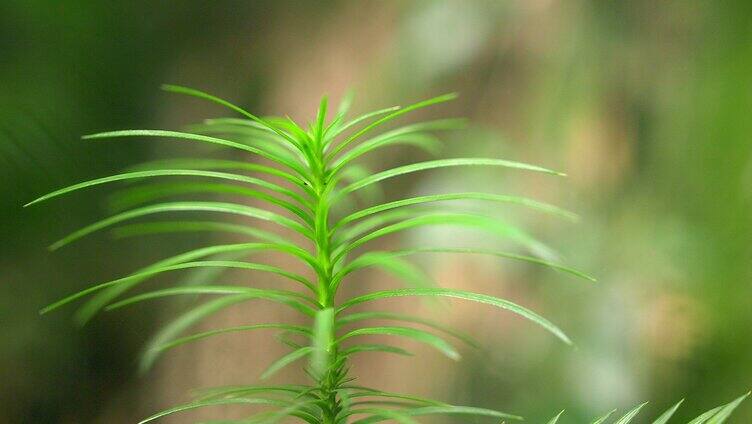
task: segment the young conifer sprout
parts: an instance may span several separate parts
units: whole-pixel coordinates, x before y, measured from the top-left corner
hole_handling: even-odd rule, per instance
[[[449,202],[492,202],[570,218],[574,215],[554,206],[523,197],[473,191],[432,194],[388,201],[373,201],[381,185],[397,177],[433,170],[483,166],[503,172],[522,171],[561,176],[559,172],[523,163],[491,158],[448,158],[407,164],[371,173],[358,162],[363,156],[390,146],[409,145],[435,154],[437,142],[436,131],[461,128],[463,120],[446,119],[410,124],[378,133],[386,124],[409,112],[455,99],[451,93],[403,107],[388,107],[349,120],[350,97],[345,98],[334,113],[329,113],[327,98],[322,98],[315,121],[305,129],[289,118],[261,118],[217,97],[190,88],[168,85],[164,89],[214,102],[240,114],[240,118],[211,119],[188,128],[188,132],[159,130],[122,130],[89,135],[83,138],[94,141],[131,138],[182,141],[208,145],[251,157],[251,161],[201,158],[160,160],[134,166],[124,172],[64,187],[32,201],[26,206],[92,187],[115,182],[130,182],[111,197],[112,215],[67,235],[50,246],[54,250],[101,230],[111,230],[117,238],[170,233],[227,233],[247,240],[243,242],[201,246],[160,260],[120,278],[96,284],[43,308],[43,314],[75,301],[84,301],[75,318],[83,325],[100,312],[163,298],[191,295],[198,299],[150,339],[139,364],[144,372],[161,356],[180,346],[225,334],[271,329],[290,351],[272,363],[260,377],[263,381],[289,365],[303,363],[309,384],[228,386],[204,390],[192,401],[149,416],[141,424],[197,408],[223,406],[249,409],[247,418],[227,423],[273,423],[291,419],[313,424],[375,423],[380,422],[416,423],[422,416],[447,415],[487,417],[488,422],[519,420],[517,415],[479,407],[453,405],[413,395],[394,393],[364,386],[350,372],[350,358],[370,351],[410,356],[402,347],[373,342],[371,336],[389,336],[427,345],[453,360],[459,359],[456,341],[478,346],[472,338],[428,318],[378,309],[395,297],[459,299],[499,308],[532,322],[568,345],[572,341],[559,327],[528,308],[492,295],[436,286],[410,259],[420,255],[482,255],[541,266],[594,282],[591,276],[559,263],[549,249],[522,230],[491,216],[444,207]],[[529,253],[459,246],[413,246],[395,250],[372,250],[375,240],[425,226],[450,226],[480,230],[492,236],[506,239]],[[305,323],[262,322],[195,333],[190,330],[209,316],[252,300],[270,301],[301,315]],[[356,297],[344,297],[340,291],[358,271],[376,267],[402,279],[406,287],[368,292],[359,287]],[[297,289],[266,289],[247,284],[223,285],[215,282],[222,270],[257,271],[291,281]],[[148,289],[148,281],[157,275],[204,269],[209,277],[159,289]],[[248,259],[266,251],[287,256],[302,263],[309,271],[303,274]],[[692,424],[722,424],[744,397],[699,416]],[[614,422],[620,424],[632,422],[644,403]],[[659,417],[654,423],[666,424],[681,402]],[[257,229],[258,220],[272,224],[276,231]],[[180,200],[198,195],[207,196],[209,200]],[[553,424],[567,414],[563,411],[549,421]],[[605,424],[611,413],[592,422]],[[394,323],[376,326],[373,321]],[[229,214],[239,219],[223,220]]]

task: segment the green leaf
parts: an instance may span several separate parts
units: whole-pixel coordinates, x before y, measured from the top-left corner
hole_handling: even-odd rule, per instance
[[[365,327],[358,328],[349,332],[337,340],[337,344],[345,341],[353,337],[369,335],[387,335],[404,337],[412,340],[426,344],[436,349],[451,359],[456,360],[460,360],[460,355],[453,346],[440,337],[428,332],[422,330],[406,327]]]
[[[337,136],[351,128],[356,125],[368,119],[391,112],[399,110],[401,106],[394,106],[390,107],[381,109],[366,113],[355,118],[332,131],[329,135],[329,142],[333,141]]]
[[[380,148],[395,144],[407,143],[410,144],[416,143],[419,147],[423,147],[432,152],[436,152],[436,139],[427,135],[424,131],[458,129],[465,126],[465,120],[461,119],[444,119],[440,120],[423,122],[402,127],[379,135],[362,143],[356,147],[342,155],[340,159],[335,162],[332,173],[336,173],[345,166],[363,155],[374,151]]]
[[[288,161],[304,165],[308,159],[303,152],[269,130],[252,121],[233,118],[206,119],[203,124],[191,125],[185,128],[186,132],[219,137],[257,148]]]
[[[360,199],[362,200],[364,204],[370,204],[382,201],[384,194],[382,187],[378,184],[374,184],[360,191],[355,195],[346,199],[342,199],[348,201],[355,205],[355,200]],[[340,172],[339,180],[345,182],[354,182],[366,177],[374,173],[364,165],[358,164],[349,166]],[[342,209],[346,210],[350,210],[345,202],[341,202]]]
[[[129,137],[147,137],[170,138],[192,141],[225,146],[255,154],[292,170],[296,172],[300,176],[305,178],[307,171],[299,164],[285,157],[275,155],[255,147],[219,138],[190,133],[162,130],[121,130],[87,135],[82,138],[89,140]]]
[[[322,140],[325,128],[325,123],[327,112],[328,100],[327,96],[323,96],[321,100],[317,115],[316,124],[313,131],[314,135],[314,139],[321,141]]]
[[[280,329],[304,335],[311,336],[311,332],[309,328],[302,326],[288,324],[271,323],[267,324],[260,324],[229,327],[207,331],[176,339],[164,344],[151,348],[155,350],[162,352],[176,347],[185,344],[200,340],[217,335],[239,332],[267,329]]]
[[[522,417],[484,408],[468,407],[447,405],[449,406],[434,406],[422,407],[406,410],[400,410],[399,413],[410,417],[415,416],[442,414],[456,414],[463,415],[486,416],[505,419],[518,420],[522,420]],[[378,416],[362,419],[354,422],[353,424],[369,424],[384,421],[389,418]],[[359,410],[367,413],[367,410]]]
[[[256,414],[253,418],[246,420],[243,424],[253,424],[257,423],[270,424],[275,424],[286,417],[291,416],[299,418],[310,424],[319,424],[319,419],[314,415],[304,410],[308,405],[312,405],[316,402],[308,400],[309,401],[300,401],[296,403],[293,403],[287,407],[274,412]]]
[[[49,249],[55,250],[92,233],[131,219],[158,213],[173,212],[211,212],[232,214],[244,216],[272,222],[301,234],[309,238],[313,237],[309,229],[295,221],[272,212],[257,208],[238,204],[223,202],[171,202],[151,205],[114,215],[96,222],[77,231],[52,244]]]
[[[338,314],[351,307],[359,304],[387,298],[410,296],[432,296],[436,297],[440,296],[468,300],[491,305],[500,308],[508,310],[525,318],[541,326],[563,341],[568,344],[572,344],[571,340],[557,327],[549,321],[530,310],[509,301],[491,296],[461,290],[437,288],[415,288],[411,289],[402,289],[373,292],[365,295],[352,298],[344,302],[337,310]]]
[[[306,385],[291,385],[268,385],[264,386],[254,385],[247,385],[225,386],[207,388],[195,390],[197,400],[207,400],[219,398],[230,398],[241,397],[245,395],[258,393],[275,392],[298,396],[307,391],[314,388]]]
[[[174,196],[189,194],[204,193],[238,195],[247,198],[258,199],[280,207],[299,217],[309,227],[313,225],[313,220],[310,213],[286,201],[277,198],[271,195],[241,186],[226,184],[185,182],[187,183],[167,184],[163,183],[143,185],[122,190],[110,199],[111,211],[117,212],[129,209],[152,201]]]
[[[350,136],[333,148],[333,149],[327,156],[327,160],[332,158],[357,139],[381,125],[394,119],[404,114],[417,109],[444,102],[455,99],[457,97],[455,93],[450,93],[419,102],[414,104],[397,110],[383,117],[361,129]]]
[[[556,424],[561,416],[563,415],[564,411],[565,410],[562,410],[554,417],[547,423],[550,424]]]
[[[436,285],[432,278],[421,269],[408,261],[395,257],[389,257],[375,264],[375,266],[394,276],[405,283],[407,287],[435,287]]]
[[[287,404],[286,402],[276,400],[252,398],[234,398],[232,399],[222,399],[203,401],[193,402],[186,404],[177,406],[160,412],[138,422],[138,424],[144,424],[169,415],[194,409],[212,406],[239,404],[254,405],[262,405],[283,406]]]
[[[258,117],[231,103],[225,100],[198,90],[182,86],[167,84],[162,85],[162,89],[169,92],[183,94],[200,98],[222,105],[260,124],[264,127],[272,131],[286,140],[296,147],[300,148],[298,143],[288,135],[283,133],[265,120]]]
[[[637,415],[640,411],[647,403],[648,402],[646,402],[637,406],[628,412],[614,423],[615,424],[627,424],[631,422]]]
[[[338,391],[351,390],[355,391],[347,394],[350,398],[371,397],[382,397],[386,398],[407,400],[419,403],[429,404],[435,406],[450,406],[448,404],[430,399],[415,396],[392,392],[378,390],[362,386],[343,385]]]
[[[150,277],[158,274],[171,271],[195,268],[230,268],[263,271],[282,276],[291,280],[302,284],[311,290],[315,294],[317,289],[304,277],[294,273],[289,272],[277,267],[257,263],[238,261],[197,261],[161,266],[149,267],[145,270],[130,275],[122,278],[95,285],[65,298],[46,307],[41,310],[42,314],[47,313],[57,308],[89,294],[110,287],[133,281],[143,281],[146,277]]]
[[[383,225],[391,223],[398,222],[403,219],[416,218],[424,215],[431,211],[423,208],[416,208],[412,209],[400,209],[389,211],[371,216],[341,230],[332,236],[333,246],[342,246],[348,242],[358,237],[371,232]]]
[[[478,200],[505,203],[511,203],[521,205],[545,212],[555,214],[570,219],[575,220],[577,216],[569,212],[561,209],[555,206],[522,197],[474,192],[465,192],[463,193],[456,193],[432,195],[421,196],[389,202],[364,209],[349,215],[338,221],[331,231],[333,231],[354,221],[385,211],[408,206],[437,202],[456,200]]]
[[[267,369],[259,378],[263,380],[268,378],[283,368],[292,363],[308,355],[313,352],[314,348],[310,346],[305,346],[290,353],[282,357],[270,365]]]
[[[317,262],[308,252],[293,245],[282,243],[239,243],[204,247],[188,251],[159,261],[136,272],[142,272],[151,269],[193,261],[205,257],[222,254],[240,252],[257,252],[270,250],[287,253],[311,265],[312,269],[318,272],[324,272],[317,268]],[[77,315],[77,321],[81,324],[88,322],[95,314],[114,299],[137,285],[145,279],[137,278],[124,281],[119,284],[106,288],[95,296],[80,309]],[[89,288],[68,297],[46,308],[49,311],[97,290],[96,288]]]
[[[240,294],[244,295],[249,299],[257,298],[269,300],[290,306],[297,310],[311,316],[315,315],[313,309],[300,301],[315,303],[312,299],[298,293],[290,291],[262,289],[234,286],[195,286],[191,287],[176,287],[153,291],[141,294],[114,303],[104,308],[107,310],[112,310],[149,300],[178,295],[231,295]]]
[[[564,174],[544,168],[532,165],[516,162],[497,159],[479,158],[455,158],[453,159],[444,159],[421,162],[394,168],[374,174],[368,177],[342,188],[338,193],[337,197],[341,197],[367,186],[383,180],[425,170],[444,168],[459,166],[494,166],[526,170],[531,171],[563,176]]]
[[[593,424],[603,424],[615,411],[616,413],[616,409],[615,409],[613,410],[612,410],[603,416],[600,417],[596,419],[591,423]]]
[[[547,267],[570,274],[589,281],[596,282],[595,278],[575,269],[552,262],[532,257],[506,252],[487,249],[459,248],[428,248],[412,249],[392,251],[372,251],[364,254],[351,261],[332,277],[332,285],[336,287],[342,279],[351,273],[361,269],[373,266],[388,258],[393,257],[409,256],[414,254],[431,253],[479,254],[493,256],[526,262]]]
[[[154,335],[150,339],[143,351],[139,364],[139,371],[142,375],[151,368],[163,351],[157,347],[165,345],[174,340],[179,335],[202,320],[213,314],[239,303],[250,300],[247,295],[233,295],[211,300],[190,309],[163,327]]]
[[[237,170],[255,172],[275,176],[287,181],[308,192],[313,193],[309,185],[307,186],[305,180],[291,174],[269,166],[248,162],[219,159],[193,158],[174,158],[170,159],[163,159],[145,162],[141,163],[130,168],[131,171],[139,171],[163,169],[181,169],[204,170]]]
[[[653,422],[653,424],[666,424],[670,418],[671,418],[681,405],[683,403],[684,399],[682,399],[666,411]]]
[[[714,415],[707,422],[707,424],[721,424],[725,422],[739,405],[743,401],[749,396],[750,396],[750,392],[747,393],[739,397],[733,401],[728,404],[724,406]]]
[[[396,347],[382,344],[357,344],[347,348],[342,351],[341,355],[346,357],[352,355],[356,353],[365,352],[380,352],[391,353],[406,356],[413,356],[413,354],[401,348]]]
[[[112,182],[155,177],[174,176],[194,176],[228,180],[257,185],[288,197],[297,201],[304,206],[308,203],[306,199],[293,191],[261,179],[235,174],[213,171],[182,169],[159,169],[161,170],[138,171],[119,174],[87,181],[65,187],[47,194],[32,201],[23,206],[25,207],[78,190]]]
[[[441,331],[458,339],[473,347],[479,347],[479,344],[471,337],[462,332],[453,329],[432,320],[405,314],[388,312],[358,312],[340,317],[337,321],[338,326],[347,325],[356,322],[375,319],[380,320],[391,320],[419,324]]]
[[[351,412],[351,414],[362,413],[367,411],[372,417],[378,417],[377,422],[382,421],[386,419],[392,419],[396,422],[402,424],[418,424],[418,422],[414,420],[400,410],[390,409],[372,408],[370,409],[358,409]],[[354,422],[357,423],[363,422],[363,420],[359,420]]]
[[[697,417],[689,422],[688,424],[706,424],[708,420],[712,417],[723,408],[724,405],[722,405],[707,411]]]
[[[223,232],[248,236],[252,238],[277,244],[290,246],[306,253],[308,257],[315,261],[311,255],[294,245],[283,237],[279,235],[253,227],[244,225],[221,222],[209,221],[158,221],[156,222],[150,222],[127,224],[115,228],[111,231],[115,238],[123,238],[147,235],[171,233]]]
[[[499,218],[494,219],[481,215],[461,213],[434,213],[410,218],[378,229],[360,238],[343,244],[335,250],[333,262],[337,263],[344,255],[369,242],[384,236],[419,227],[444,225],[475,228],[485,230],[501,237],[509,238],[520,243],[531,251],[538,252],[546,256],[553,256],[549,248],[517,228],[503,222]]]

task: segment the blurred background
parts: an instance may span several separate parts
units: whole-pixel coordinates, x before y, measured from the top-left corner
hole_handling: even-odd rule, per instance
[[[539,312],[565,329],[578,346],[569,348],[525,321],[489,309],[458,303],[441,315],[447,323],[477,333],[486,346],[481,351],[463,350],[463,361],[456,364],[418,348],[421,360],[372,355],[354,369],[365,384],[520,414],[538,424],[566,407],[568,423],[580,423],[614,408],[624,409],[647,399],[652,417],[685,396],[677,423],[739,395],[752,386],[752,118],[752,2],[746,1],[374,1],[83,1],[5,0],[0,3],[0,291],[0,423],[126,423],[185,399],[191,387],[253,382],[272,356],[267,334],[257,339],[230,336],[170,352],[152,373],[138,377],[136,357],[149,335],[179,307],[162,302],[102,315],[80,330],[72,320],[71,307],[40,318],[40,307],[95,282],[106,281],[195,244],[193,240],[162,237],[111,242],[103,233],[51,254],[46,244],[106,214],[107,187],[26,209],[20,205],[51,189],[114,172],[143,160],[201,151],[167,142],[84,143],[79,135],[110,129],[139,128],[177,129],[205,118],[230,115],[214,105],[159,91],[161,82],[184,84],[214,93],[261,114],[287,114],[302,122],[311,119],[323,92],[338,100],[349,87],[356,91],[355,112],[412,102],[450,91],[460,92],[458,101],[419,113],[411,119],[462,116],[473,122],[467,130],[445,134],[444,156],[489,156],[531,162],[567,172],[565,180],[499,171],[435,171],[395,180],[388,196],[485,188],[493,192],[522,194],[564,206],[582,216],[576,224],[517,209],[490,212],[508,215],[560,252],[565,261],[599,277],[595,286],[545,269],[480,258],[431,257],[420,262],[442,286],[472,289],[514,300]],[[407,244],[428,240],[435,244],[476,235],[435,230],[410,233],[400,241]],[[382,169],[423,154],[395,148],[368,160],[369,167]],[[752,407],[746,404],[732,422],[752,422]],[[363,283],[388,286],[382,274],[363,276]],[[213,324],[237,318],[218,317]],[[188,414],[170,422],[187,422]]]

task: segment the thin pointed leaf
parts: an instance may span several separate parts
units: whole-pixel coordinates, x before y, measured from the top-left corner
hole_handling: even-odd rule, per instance
[[[183,94],[211,101],[224,106],[258,123],[267,128],[291,143],[296,147],[300,148],[296,141],[273,126],[266,121],[225,100],[207,93],[194,89],[177,85],[166,84],[162,85],[162,89],[169,92]]]
[[[449,130],[463,128],[466,123],[464,119],[442,119],[440,120],[422,122],[401,127],[381,134],[360,144],[342,155],[335,163],[332,172],[336,173],[349,163],[366,154],[374,151],[380,148],[399,143],[417,141],[419,146],[423,143],[418,140],[430,140],[428,147],[431,150],[431,145],[436,139],[431,137],[427,139],[421,137],[428,136],[427,131]]]
[[[288,253],[311,265],[316,272],[321,272],[314,258],[307,252],[295,246],[283,243],[240,243],[210,246],[191,250],[159,261],[135,272],[141,272],[156,268],[188,262],[214,255],[239,252],[249,252],[270,250]],[[81,324],[88,322],[92,317],[114,299],[140,283],[144,279],[132,279],[105,289],[96,295],[81,308],[77,314],[77,321]],[[46,309],[50,310],[56,308],[97,290],[98,289],[89,288],[57,302]]]
[[[374,184],[369,186],[365,189],[358,192],[356,197],[347,197],[347,199],[342,199],[352,202],[354,207],[355,203],[354,200],[357,198],[362,199],[364,204],[371,204],[382,201],[384,197],[384,192],[382,188],[379,184]],[[374,173],[364,165],[358,164],[349,166],[340,172],[339,179],[344,182],[352,183],[368,176]],[[340,206],[345,210],[349,210],[348,205],[343,202]]]
[[[708,420],[718,413],[725,405],[722,405],[705,412],[689,422],[688,424],[706,424]]]
[[[301,283],[307,287],[315,294],[316,290],[315,288],[305,277],[292,273],[286,271],[280,268],[263,264],[239,261],[197,261],[161,266],[149,267],[145,270],[134,273],[128,276],[96,285],[69,296],[42,309],[40,313],[45,314],[66,304],[97,291],[122,284],[135,281],[142,281],[146,278],[162,273],[172,271],[196,268],[228,268],[263,271],[282,276],[291,280]]]
[[[391,320],[419,324],[441,331],[458,339],[473,347],[479,347],[478,342],[471,337],[464,333],[453,329],[447,326],[432,320],[405,314],[388,312],[360,312],[351,314],[338,318],[337,322],[337,326],[341,326],[365,320],[370,320],[374,319],[381,320]]]
[[[670,418],[671,418],[681,405],[684,401],[684,399],[682,399],[666,411],[653,422],[653,424],[666,424]]]
[[[235,174],[213,171],[182,169],[159,169],[161,170],[137,171],[112,175],[75,184],[52,192],[38,198],[24,205],[25,207],[69,193],[83,189],[113,182],[156,177],[164,177],[168,176],[173,177],[193,176],[227,180],[256,185],[286,196],[298,202],[303,205],[307,205],[307,200],[295,192],[280,186],[261,179]]]
[[[418,422],[402,412],[402,411],[393,409],[371,408],[359,409],[351,410],[350,414],[365,413],[372,415],[370,416],[376,418],[376,421],[370,421],[375,422],[391,419],[400,424],[419,424]],[[364,422],[362,419],[354,422],[359,423]]]
[[[463,299],[491,305],[500,308],[508,310],[525,318],[539,325],[553,334],[561,340],[568,344],[572,344],[571,340],[556,326],[544,318],[530,310],[509,301],[491,296],[461,290],[437,288],[403,289],[381,291],[375,292],[349,299],[340,306],[337,311],[339,313],[355,305],[382,299],[407,296],[437,296]]]
[[[425,253],[440,253],[473,254],[487,255],[526,262],[547,267],[579,277],[589,281],[596,282],[595,278],[575,269],[552,262],[537,258],[523,255],[488,249],[458,248],[429,248],[411,249],[392,251],[374,251],[366,253],[351,261],[332,277],[332,284],[336,287],[344,277],[351,273],[361,269],[373,266],[386,258],[406,256]]]
[[[591,423],[593,424],[603,424],[612,414],[616,412],[616,409],[612,410],[606,414],[596,419]]]
[[[404,219],[415,218],[422,216],[430,212],[430,210],[423,208],[409,208],[407,209],[398,209],[374,215],[362,220],[339,231],[332,235],[333,245],[337,246],[341,246],[348,242],[373,231],[386,224],[394,223]]]
[[[245,421],[245,424],[253,424],[257,423],[270,424],[275,424],[285,418],[285,417],[292,416],[302,419],[311,424],[319,424],[319,421],[317,417],[303,410],[308,406],[315,404],[315,401],[300,401],[277,411],[268,413],[257,414],[256,418]]]
[[[172,233],[220,232],[224,232],[248,236],[260,240],[277,244],[289,246],[302,250],[283,237],[274,233],[245,225],[211,221],[158,221],[156,222],[148,222],[129,224],[124,225],[114,228],[111,232],[115,238],[123,238],[157,234]],[[310,258],[315,261],[310,255],[306,255]]]
[[[399,393],[384,391],[361,386],[356,386],[346,385],[341,387],[338,391],[346,391],[353,390],[354,392],[348,394],[349,398],[372,397],[381,397],[406,400],[436,406],[451,406],[445,403],[421,397]]]
[[[233,295],[211,300],[190,309],[163,327],[154,335],[150,339],[143,351],[139,363],[139,372],[143,374],[150,369],[159,357],[163,351],[156,347],[164,345],[175,339],[181,334],[207,317],[238,303],[250,300],[246,295]]]
[[[509,168],[519,169],[556,175],[564,175],[564,174],[544,168],[523,163],[497,159],[479,158],[456,158],[452,159],[443,159],[416,163],[395,168],[374,174],[357,182],[351,184],[345,187],[338,192],[338,196],[340,197],[380,181],[391,178],[425,170],[444,168],[459,166],[495,166]]]
[[[380,352],[391,353],[406,356],[413,356],[413,354],[408,351],[401,348],[396,347],[382,344],[357,344],[349,347],[343,350],[341,354],[343,356],[350,356],[356,353],[365,352]]]
[[[342,133],[346,131],[356,125],[368,119],[381,115],[399,110],[401,106],[393,106],[385,108],[366,113],[355,118],[339,127],[330,134],[330,141]]]
[[[750,396],[750,392],[747,393],[739,397],[728,404],[724,406],[714,415],[707,422],[707,424],[721,424],[725,422],[739,405],[743,401],[749,396]]]
[[[474,415],[475,416],[486,416],[505,419],[518,420],[522,420],[522,417],[493,410],[482,408],[448,405],[450,406],[430,406],[398,411],[402,414],[409,416],[417,416],[443,414]],[[384,421],[388,418],[380,417],[370,417],[353,422],[353,424],[369,424]]]
[[[564,411],[563,409],[546,424],[556,424],[561,416],[563,415]]]
[[[454,93],[450,93],[419,102],[397,110],[377,120],[351,135],[334,147],[327,157],[329,160],[335,156],[350,144],[372,130],[383,124],[411,111],[421,108],[455,99],[458,96]]]
[[[83,137],[85,140],[92,140],[116,138],[131,137],[145,137],[172,138],[180,140],[186,140],[212,144],[225,146],[255,154],[295,171],[299,176],[303,177],[308,174],[305,169],[299,164],[287,158],[278,156],[266,151],[254,147],[224,139],[196,134],[182,132],[162,130],[121,130],[88,135]]]
[[[646,402],[637,406],[631,410],[626,413],[626,414],[616,421],[615,420],[614,424],[627,424],[631,422],[638,414],[643,407],[648,403]]]
[[[226,184],[204,183],[187,182],[170,184],[164,183],[142,185],[122,190],[116,193],[110,200],[111,211],[118,212],[168,197],[190,194],[202,194],[206,193],[236,195],[248,198],[261,200],[272,205],[276,205],[298,217],[309,226],[313,225],[311,214],[291,203],[268,194],[237,185]]]
[[[241,397],[250,394],[270,392],[278,392],[284,394],[288,394],[297,396],[306,391],[313,388],[311,386],[299,385],[289,385],[264,385],[266,386],[252,385],[225,386],[206,388],[195,390],[196,400],[207,400],[221,398],[226,398]]]
[[[212,406],[239,404],[254,405],[262,405],[283,406],[287,404],[284,402],[274,400],[253,398],[236,398],[232,399],[221,399],[215,400],[194,402],[177,406],[160,412],[138,422],[138,424],[144,424],[169,415],[194,409]]]
[[[309,316],[313,316],[314,310],[300,301],[313,303],[313,300],[296,292],[279,290],[262,289],[234,286],[194,286],[192,287],[176,287],[153,291],[137,295],[111,304],[104,309],[108,310],[112,310],[149,300],[178,295],[234,295],[239,294],[247,296],[248,299],[255,298],[264,299],[287,305]]]
[[[259,164],[247,162],[221,159],[191,158],[173,158],[157,160],[142,163],[129,168],[133,171],[138,171],[162,169],[177,169],[210,170],[237,170],[255,172],[261,173],[281,178],[301,188],[310,192],[310,188],[303,179],[279,169]]]
[[[211,212],[233,214],[269,221],[299,233],[309,238],[313,237],[310,230],[299,223],[291,219],[266,210],[238,204],[223,202],[170,202],[151,205],[114,215],[87,226],[61,239],[50,246],[50,250],[56,250],[70,243],[97,231],[101,230],[127,220],[158,213],[173,212]]]
[[[271,323],[269,324],[260,324],[239,326],[223,328],[207,331],[176,339],[164,344],[151,348],[161,352],[189,343],[218,335],[239,332],[268,329],[281,329],[290,332],[311,336],[311,331],[307,327],[288,324]]]
[[[386,203],[367,208],[349,215],[343,218],[337,222],[332,231],[337,229],[354,221],[385,211],[397,208],[421,204],[457,200],[478,200],[505,203],[511,203],[521,205],[545,212],[550,213],[574,220],[576,219],[576,215],[552,205],[522,197],[475,192],[466,192],[462,193],[456,193],[432,195],[420,196]]]
[[[327,114],[328,102],[327,96],[323,96],[321,100],[317,115],[316,124],[314,131],[315,139],[322,141],[323,136],[325,128],[325,122]]]
[[[188,126],[186,130],[193,133],[204,134],[223,134],[236,136],[235,141],[246,144],[250,144],[254,146],[268,151],[273,154],[278,155],[292,161],[304,162],[304,156],[302,150],[291,143],[268,128],[252,120],[236,118],[215,118],[204,120],[202,124],[196,124]]]
[[[530,250],[546,257],[554,256],[551,249],[528,235],[518,228],[505,223],[499,219],[495,219],[480,215],[461,213],[434,213],[411,218],[383,227],[355,240],[343,244],[335,250],[333,262],[337,263],[346,254],[367,243],[384,236],[424,226],[431,226],[444,225],[475,228],[487,231],[499,236],[517,241]]]
[[[390,257],[374,265],[377,267],[392,275],[401,281],[404,282],[406,287],[435,287],[437,285],[430,276],[426,274],[423,270],[409,262],[397,257]]]
[[[365,327],[358,328],[349,332],[337,340],[337,344],[354,337],[370,335],[384,335],[404,337],[418,342],[426,344],[436,349],[451,359],[456,360],[460,360],[460,355],[453,346],[440,337],[428,332],[422,330],[406,327]]]
[[[263,380],[268,378],[283,368],[292,363],[308,355],[313,351],[313,347],[309,346],[305,346],[290,353],[282,357],[270,365],[267,369],[259,378]]]

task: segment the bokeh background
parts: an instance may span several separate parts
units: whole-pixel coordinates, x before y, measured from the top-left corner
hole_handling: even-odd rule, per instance
[[[355,90],[357,111],[414,101],[453,90],[462,94],[456,102],[417,114],[424,118],[464,115],[473,123],[467,131],[446,134],[444,156],[491,156],[532,162],[568,172],[566,180],[495,172],[436,171],[400,179],[387,195],[486,188],[496,192],[523,194],[562,205],[582,216],[576,224],[517,210],[503,211],[558,250],[566,261],[599,277],[595,286],[549,271],[495,260],[445,257],[425,260],[426,270],[443,286],[478,290],[527,304],[564,328],[578,345],[570,349],[528,323],[491,310],[458,303],[441,315],[447,323],[478,333],[486,346],[482,351],[463,351],[464,360],[456,365],[428,352],[420,360],[370,356],[366,366],[355,364],[364,383],[522,414],[536,424],[567,408],[567,423],[581,423],[600,413],[650,400],[647,411],[654,416],[680,398],[688,399],[677,415],[677,423],[749,390],[752,377],[752,1],[461,1],[81,1],[5,0],[0,3],[0,365],[0,423],[126,423],[186,398],[189,389],[218,383],[253,382],[274,351],[264,340],[232,337],[172,352],[149,375],[137,376],[135,357],[158,323],[180,307],[165,302],[103,315],[81,330],[72,323],[70,309],[40,318],[38,308],[88,284],[113,278],[194,243],[188,239],[155,238],[113,242],[102,234],[52,254],[46,244],[106,213],[106,189],[90,191],[25,210],[20,205],[50,189],[114,172],[142,160],[188,152],[165,142],[86,143],[79,135],[119,128],[178,128],[204,118],[227,115],[215,106],[159,91],[159,83],[170,82],[204,89],[263,114],[288,114],[301,122],[312,118],[321,93],[338,100],[349,87]],[[476,235],[434,230],[409,234],[401,242],[452,240]],[[368,161],[374,169],[396,164],[414,151],[395,149]],[[752,422],[752,407],[746,404],[732,422]],[[372,275],[363,284],[383,284],[383,275]]]

